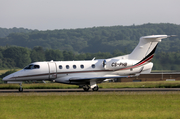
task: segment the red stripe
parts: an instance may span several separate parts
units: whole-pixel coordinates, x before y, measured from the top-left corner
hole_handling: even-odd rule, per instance
[[[120,69],[121,70],[125,70],[137,67],[149,61],[153,58],[154,55],[151,55],[150,57],[145,60],[141,62],[136,65],[126,68]]]

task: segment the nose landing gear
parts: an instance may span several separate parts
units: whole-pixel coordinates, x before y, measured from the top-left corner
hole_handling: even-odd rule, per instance
[[[18,84],[20,85],[19,92],[23,92],[22,83]]]

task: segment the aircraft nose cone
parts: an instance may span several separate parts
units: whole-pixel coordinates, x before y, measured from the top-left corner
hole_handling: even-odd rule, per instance
[[[1,80],[6,81],[9,79],[7,75],[6,77],[5,77]]]
[[[4,81],[8,81],[13,79],[13,76],[11,75],[7,75],[9,76],[5,76],[2,80]]]

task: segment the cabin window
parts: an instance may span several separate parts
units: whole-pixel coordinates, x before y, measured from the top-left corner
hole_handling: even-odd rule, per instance
[[[66,69],[69,69],[69,65],[66,65]]]
[[[39,65],[35,65],[31,64],[26,67],[23,69],[39,69],[41,67]]]
[[[80,65],[80,66],[83,70],[84,66],[84,65]]]
[[[59,65],[59,69],[62,69],[63,68],[62,65]]]
[[[76,65],[73,65],[73,68],[76,69]]]
[[[95,64],[92,64],[92,68],[95,68]]]

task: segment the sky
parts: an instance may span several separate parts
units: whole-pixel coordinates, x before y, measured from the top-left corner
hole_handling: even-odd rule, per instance
[[[11,28],[15,27],[19,28],[21,27],[31,29],[45,30],[64,29],[88,28],[92,27],[105,26],[114,26],[121,25],[126,26],[133,25],[139,25],[147,23],[172,23],[180,25],[180,0],[0,0],[0,28]]]

